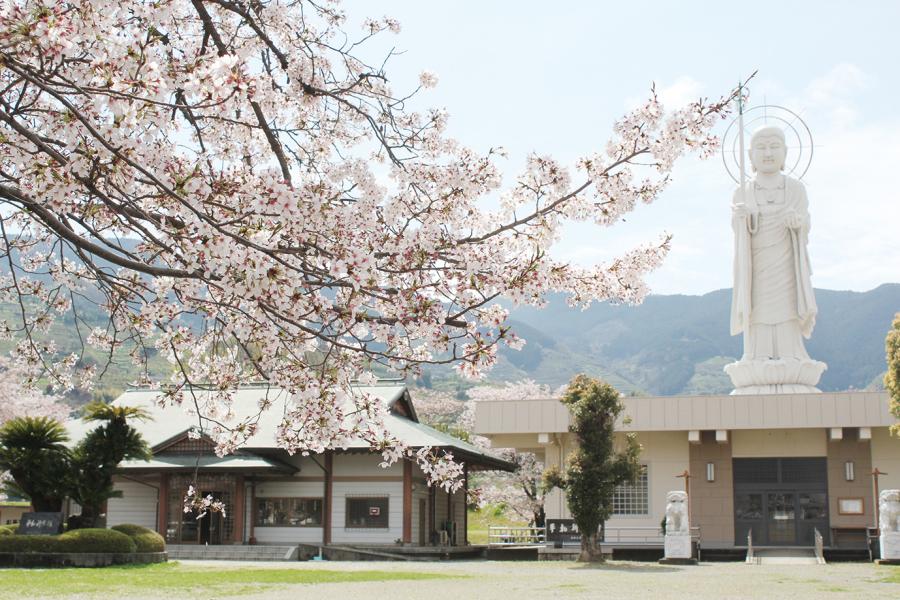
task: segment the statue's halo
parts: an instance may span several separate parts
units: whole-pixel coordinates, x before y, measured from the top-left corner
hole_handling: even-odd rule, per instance
[[[757,128],[768,125],[781,127],[785,133],[789,160],[792,154],[796,154],[792,166],[785,171],[787,175],[802,179],[811,165],[813,154],[813,142],[810,128],[798,114],[782,106],[769,104],[755,106],[744,110],[743,131],[745,142],[749,142],[750,137]],[[723,163],[729,175],[736,183],[740,183],[739,117],[735,117],[728,126],[722,139],[722,155]]]

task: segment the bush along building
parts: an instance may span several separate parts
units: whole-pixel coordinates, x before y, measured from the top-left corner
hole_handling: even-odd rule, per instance
[[[289,546],[430,546],[459,547],[467,545],[466,498],[469,472],[480,470],[512,470],[515,466],[467,443],[419,423],[407,387],[393,383],[358,388],[378,398],[388,410],[384,425],[392,435],[413,449],[429,446],[446,451],[465,466],[465,485],[453,494],[427,484],[424,472],[412,461],[403,459],[386,468],[381,468],[382,456],[360,440],[345,449],[312,456],[290,455],[275,444],[275,432],[282,418],[276,410],[263,412],[256,434],[238,452],[217,458],[212,442],[205,434],[213,423],[197,416],[187,414],[182,407],[157,405],[159,391],[137,389],[126,391],[113,404],[145,409],[151,418],[134,424],[153,450],[150,461],[124,461],[113,480],[122,497],[109,499],[105,516],[109,526],[125,523],[141,525],[158,531],[172,545],[218,546],[244,544]],[[235,414],[250,414],[263,398],[284,398],[283,390],[253,386],[240,389],[234,396]],[[225,513],[211,512],[198,520],[196,512],[184,512],[184,497],[190,484],[203,496],[210,495],[226,504]],[[68,427],[75,430],[83,425],[73,421]]]

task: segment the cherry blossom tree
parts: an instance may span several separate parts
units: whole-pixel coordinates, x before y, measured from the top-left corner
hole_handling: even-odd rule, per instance
[[[518,452],[513,449],[503,449],[499,452],[505,458],[516,465],[516,470],[512,473],[490,473],[481,475],[476,481],[482,488],[481,500],[485,504],[503,505],[508,512],[534,526],[544,526],[544,504],[547,491],[542,484],[544,465],[532,452]],[[467,392],[473,404],[480,401],[504,401],[561,398],[566,386],[553,390],[548,386],[527,379],[517,382],[508,382],[501,386],[481,386],[473,388]]]
[[[60,421],[64,421],[70,413],[70,408],[56,396],[44,394],[28,382],[28,374],[21,369],[13,367],[8,359],[0,357],[0,425],[14,418],[27,416],[36,417],[47,417]]]
[[[709,156],[718,143],[709,131],[726,112],[735,92],[666,112],[655,95],[614,124],[611,139],[598,141],[571,169],[540,153],[529,156],[523,173],[504,186],[497,147],[481,153],[446,135],[448,115],[441,109],[412,110],[410,96],[437,83],[436,75],[422,72],[417,90],[394,90],[386,71],[387,57],[370,57],[368,39],[400,31],[391,18],[369,19],[356,29],[336,1],[246,0],[9,0],[0,7],[0,256],[5,263],[0,289],[18,313],[0,324],[0,333],[16,342],[15,361],[64,389],[90,381],[100,369],[80,367],[79,354],[63,355],[43,335],[60,314],[71,317],[84,342],[110,354],[127,347],[136,363],[145,365],[152,346],[172,362],[172,377],[161,384],[164,403],[192,403],[195,410],[225,415],[214,433],[220,454],[233,451],[256,430],[259,414],[231,414],[232,397],[242,383],[262,380],[286,392],[278,441],[287,451],[320,452],[361,436],[392,461],[407,451],[380,426],[380,403],[353,387],[353,381],[371,382],[374,368],[414,374],[424,365],[453,363],[464,376],[477,377],[495,362],[498,345],[522,346],[497,299],[540,306],[548,292],[565,292],[573,306],[610,299],[638,303],[647,292],[642,276],[660,264],[669,247],[669,237],[622,253],[618,259],[588,268],[554,260],[548,251],[566,220],[611,226],[639,202],[652,202],[665,186],[676,160],[689,151]],[[77,313],[80,300],[100,303],[109,317],[104,327],[89,323]],[[482,201],[490,195],[500,199],[500,208],[487,210]],[[434,456],[420,459],[439,474],[443,472]]]

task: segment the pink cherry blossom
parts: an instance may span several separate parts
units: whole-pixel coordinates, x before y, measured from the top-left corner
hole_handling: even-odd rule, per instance
[[[660,264],[670,245],[667,235],[592,268],[555,261],[549,252],[566,220],[612,225],[641,202],[652,202],[667,183],[676,160],[690,151],[708,156],[717,142],[709,133],[735,94],[666,111],[655,96],[617,122],[609,140],[598,140],[573,167],[535,153],[515,181],[504,182],[496,159],[503,151],[479,152],[448,136],[445,110],[409,110],[408,93],[392,89],[385,61],[365,61],[368,38],[401,30],[389,16],[351,27],[338,2],[236,2],[229,0],[74,0],[64,3],[11,0],[0,5],[0,257],[4,262],[0,293],[16,313],[0,326],[0,335],[15,340],[15,364],[63,389],[89,384],[92,372],[78,373],[79,355],[63,355],[47,336],[51,324],[62,314],[87,331],[86,343],[108,351],[123,348],[142,366],[153,347],[171,363],[171,377],[158,384],[165,402],[188,403],[191,410],[219,415],[219,453],[232,452],[253,433],[260,414],[234,414],[232,398],[242,384],[263,381],[287,393],[258,407],[284,414],[277,441],[290,452],[315,452],[342,447],[350,437],[363,438],[393,461],[397,442],[381,429],[378,407],[352,384],[369,372],[417,373],[424,365],[453,364],[467,377],[478,378],[495,362],[499,345],[521,346],[497,300],[541,306],[548,292],[565,292],[573,306],[611,299],[639,303],[648,291],[642,277]],[[80,301],[98,303],[109,321],[97,330],[77,313]],[[434,477],[452,477],[457,469],[425,452],[416,459]],[[496,194],[500,208],[487,211],[483,200]],[[420,86],[436,84],[436,75],[425,72]]]

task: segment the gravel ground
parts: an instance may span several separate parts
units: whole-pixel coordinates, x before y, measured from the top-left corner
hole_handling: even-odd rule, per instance
[[[880,567],[867,563],[837,563],[824,566],[812,565],[746,565],[742,563],[703,563],[697,566],[665,566],[656,564],[618,561],[601,566],[591,566],[565,562],[495,562],[474,561],[439,563],[360,562],[292,563],[227,563],[236,567],[263,567],[297,569],[426,571],[465,576],[457,579],[279,586],[260,593],[237,596],[243,600],[291,600],[304,599],[327,600],[399,600],[408,598],[420,600],[511,600],[545,598],[692,598],[788,598],[795,600],[806,598],[900,598],[900,585],[882,581],[891,573],[900,573],[900,567]],[[205,564],[221,568],[224,562],[189,561],[190,566]]]

